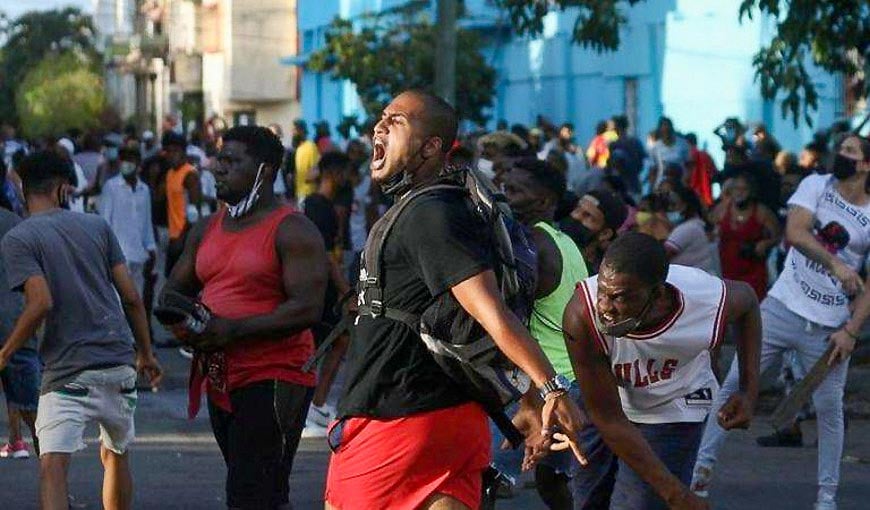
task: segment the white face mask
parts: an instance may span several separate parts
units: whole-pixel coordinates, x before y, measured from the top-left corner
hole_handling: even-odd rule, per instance
[[[494,177],[494,171],[493,169],[494,165],[493,161],[484,158],[480,158],[477,162],[477,169],[483,174],[487,177],[491,179]]]
[[[135,163],[130,162],[126,161],[122,161],[120,164],[120,173],[125,176],[129,176],[136,173],[137,167]]]
[[[228,205],[228,212],[232,218],[238,218],[244,215],[250,211],[256,203],[259,198],[259,191],[262,185],[262,172],[263,164],[262,162],[258,168],[256,177],[252,188],[248,195],[236,204],[232,205]]]

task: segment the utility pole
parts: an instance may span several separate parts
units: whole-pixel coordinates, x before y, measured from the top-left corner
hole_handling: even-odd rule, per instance
[[[455,106],[456,84],[456,53],[457,49],[456,34],[457,0],[437,0],[437,32],[435,66],[435,93]]]

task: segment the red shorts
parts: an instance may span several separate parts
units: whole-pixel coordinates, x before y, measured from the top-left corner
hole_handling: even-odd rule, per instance
[[[411,510],[418,508],[432,495],[441,494],[452,497],[473,509],[479,508],[482,488],[482,472],[490,462],[490,434],[486,414],[477,403],[468,403],[457,406],[388,420],[364,418],[350,418],[344,421],[340,435],[330,430],[330,437],[334,447],[336,436],[340,436],[340,443],[331,458],[328,472],[325,499],[333,507],[343,510],[380,510],[384,509]]]

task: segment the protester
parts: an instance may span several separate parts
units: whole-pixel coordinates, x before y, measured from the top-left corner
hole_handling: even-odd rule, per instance
[[[537,388],[544,389],[543,432],[558,424],[565,433],[575,438],[582,418],[575,404],[565,396],[566,389],[538,346],[502,301],[486,241],[479,236],[483,227],[460,192],[432,190],[409,204],[386,239],[382,257],[383,296],[375,304],[366,284],[361,286],[360,313],[349,352],[346,387],[339,406],[338,421],[329,434],[332,445],[340,444],[331,457],[325,497],[327,508],[424,508],[477,507],[481,497],[481,473],[489,462],[490,437],[484,408],[469,400],[462,388],[449,380],[428,352],[417,332],[403,322],[389,318],[397,310],[420,315],[434,297],[449,291],[458,303],[492,335],[497,346],[529,376]],[[411,91],[397,96],[385,109],[375,128],[371,178],[396,197],[437,183],[457,131],[457,116],[451,105],[427,93]]]
[[[146,278],[149,278],[155,267],[157,251],[151,212],[151,194],[148,186],[137,177],[140,170],[140,154],[138,148],[125,148],[119,150],[120,175],[109,179],[103,187],[100,205],[100,214],[108,223],[120,244],[131,276],[140,295],[144,294]]]
[[[598,266],[604,253],[611,242],[617,237],[617,233],[622,225],[626,220],[628,212],[626,205],[617,195],[605,190],[593,190],[582,196],[568,218],[563,219],[559,228],[572,238],[582,253],[590,274],[598,273]]]
[[[781,237],[781,228],[775,214],[758,201],[754,181],[747,175],[741,174],[732,179],[729,199],[721,201],[714,211],[713,216],[719,227],[719,254],[722,264],[723,278],[746,282],[754,289],[759,300],[763,300],[767,296],[768,282],[768,274],[766,260],[771,249],[779,244]]]
[[[567,307],[563,324],[569,354],[590,417],[609,448],[618,456],[619,464],[609,508],[619,510],[674,508],[699,509],[711,507],[688,489],[697,448],[718,386],[710,364],[710,350],[722,341],[724,322],[734,322],[738,330],[738,356],[741,361],[740,393],[733,394],[716,416],[724,428],[748,428],[758,390],[758,353],[761,331],[757,301],[751,289],[743,283],[721,280],[697,269],[668,264],[664,248],[655,238],[637,233],[626,233],[611,244],[606,253],[599,274],[584,281]]]
[[[833,368],[813,394],[818,430],[818,489],[815,508],[819,510],[835,509],[844,436],[843,397],[850,355],[870,311],[870,293],[859,275],[870,253],[870,242],[866,234],[870,218],[870,195],[866,186],[870,172],[870,142],[852,134],[843,140],[836,153],[831,175],[815,175],[805,178],[789,201],[790,208],[785,236],[791,245],[783,271],[762,304],[764,331],[761,358],[761,370],[778,361],[784,351],[795,348],[804,367],[810,367],[825,355]],[[717,456],[725,438],[724,431],[711,421],[706,429],[694,474],[693,489],[701,494],[708,490]],[[715,409],[735,391],[739,363],[735,360],[714,405]],[[830,345],[833,350],[828,354],[825,349]]]
[[[311,170],[318,162],[320,155],[317,145],[312,141],[308,140],[308,134],[307,125],[304,120],[296,119],[293,124],[294,169],[295,173],[294,179],[295,195],[298,204],[302,203],[306,196],[314,191],[315,186],[309,175]]]
[[[561,325],[562,315],[576,285],[588,276],[585,263],[575,243],[555,226],[555,211],[560,198],[565,192],[565,179],[560,173],[545,163],[533,158],[527,158],[515,162],[505,177],[504,190],[516,218],[530,229],[538,257],[538,277],[529,330],[558,374],[571,382],[569,395],[581,407],[582,403],[565,346]],[[537,465],[535,472],[536,486],[539,494],[550,509],[593,508],[606,502],[602,498],[613,459],[609,451],[601,447],[601,438],[592,426],[582,431],[581,442],[590,462],[589,468],[581,468],[569,451],[552,454]],[[501,445],[499,440],[494,442],[495,448]],[[573,491],[567,486],[570,478]]]
[[[144,307],[128,272],[120,245],[103,218],[67,211],[68,170],[65,162],[53,152],[42,151],[27,157],[20,166],[30,217],[12,228],[2,240],[2,253],[10,288],[24,292],[25,307],[0,352],[0,370],[8,365],[13,355],[33,337],[40,323],[45,322],[45,334],[37,346],[44,368],[36,424],[40,450],[40,507],[47,510],[68,509],[67,476],[71,454],[84,448],[83,436],[85,426],[90,420],[99,423],[101,432],[101,457],[104,469],[103,503],[106,508],[131,508],[133,493],[127,449],[134,436],[133,416],[137,399],[136,372],[146,372],[155,386],[160,382],[161,370],[152,352]]]
[[[671,163],[678,165],[684,170],[690,161],[691,153],[689,144],[674,130],[673,122],[667,117],[660,117],[656,132],[656,138],[649,152],[652,165],[648,177],[649,183],[655,189],[665,177],[666,164]],[[685,178],[684,174],[679,176],[680,182]]]
[[[710,238],[712,231],[712,225],[707,221],[705,212],[697,195],[691,189],[684,187],[678,187],[670,194],[671,202],[668,216],[673,229],[665,242],[665,247],[670,263],[698,268],[710,274],[716,275],[719,265],[715,259],[714,249],[711,245]]]
[[[171,131],[164,133],[161,145],[169,169],[166,174],[165,183],[169,242],[166,254],[165,275],[169,275],[174,265],[184,248],[185,240],[192,223],[187,212],[193,207],[193,216],[198,217],[201,211],[202,195],[202,189],[199,176],[195,168],[187,160],[186,151],[187,143],[183,136]]]
[[[38,356],[36,339],[35,335],[25,340],[25,344],[11,356],[7,365],[0,373],[0,378],[5,396],[9,431],[7,443],[0,447],[0,458],[12,458],[16,459],[29,458],[30,454],[22,433],[21,423],[24,422],[30,431],[34,452],[39,456],[39,450],[35,424],[39,394],[41,363]],[[0,349],[5,340],[10,337],[14,326],[23,311],[23,302],[21,294],[11,289],[4,266],[0,265]],[[21,221],[18,215],[7,209],[0,209],[0,239]]]
[[[628,118],[624,115],[617,115],[612,118],[612,122],[617,139],[609,143],[609,149],[612,154],[617,151],[622,151],[625,160],[618,175],[623,181],[628,192],[633,195],[637,196],[641,193],[640,182],[640,175],[644,166],[644,161],[647,157],[646,151],[643,145],[636,137],[632,136],[628,133],[629,123]]]
[[[219,199],[229,206],[194,226],[162,293],[161,302],[167,302],[167,293],[178,293],[203,302],[212,315],[203,332],[190,331],[177,324],[171,329],[180,340],[194,348],[188,409],[191,418],[198,413],[202,391],[206,392],[212,430],[227,466],[226,503],[228,508],[280,508],[289,505],[289,478],[315,381],[315,376],[300,369],[313,352],[311,328],[320,320],[327,277],[326,255],[321,237],[309,220],[275,196],[272,184],[285,153],[279,139],[263,126],[240,126],[225,132],[215,174]]]

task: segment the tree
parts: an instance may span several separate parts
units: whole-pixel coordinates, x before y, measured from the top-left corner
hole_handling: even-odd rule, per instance
[[[0,62],[0,117],[10,121],[18,117],[14,109],[15,101],[15,88],[23,80],[25,75],[47,56],[67,52],[76,54],[82,62],[96,66],[100,61],[99,55],[96,49],[94,28],[92,18],[76,8],[69,7],[59,10],[27,12],[11,22],[4,20],[1,34],[5,39]]]
[[[432,91],[435,69],[436,28],[423,14],[418,5],[412,9],[366,16],[357,30],[351,21],[335,17],[326,31],[324,48],[313,53],[308,63],[308,68],[318,72],[327,72],[335,79],[347,79],[355,85],[364,109],[369,116],[378,116],[387,102],[403,90],[414,88]],[[461,78],[456,83],[456,108],[462,118],[483,124],[487,119],[485,111],[491,105],[495,90],[495,72],[478,50],[482,45],[479,36],[471,31],[458,29],[457,37],[456,75]]]
[[[27,73],[16,91],[15,103],[19,116],[22,134],[27,137],[59,136],[73,128],[87,130],[99,126],[99,117],[105,108],[106,100],[102,77],[94,71],[75,54],[69,52],[58,55],[49,56]]]
[[[828,72],[840,72],[855,78],[854,89],[866,98],[868,81],[864,79],[870,55],[870,5],[866,0],[743,0],[737,14],[740,20],[753,18],[756,13],[776,20],[775,33],[770,43],[759,50],[752,60],[763,98],[772,100],[784,94],[781,106],[784,117],[790,114],[796,125],[802,113],[809,124],[809,111],[817,108],[818,95],[806,67],[809,60]],[[507,12],[514,28],[518,33],[536,35],[542,33],[544,16],[552,9],[580,8],[571,35],[575,43],[601,51],[616,50],[619,45],[619,30],[627,21],[622,13],[625,3],[617,0],[496,0],[497,4]],[[627,0],[628,7],[644,0]]]

